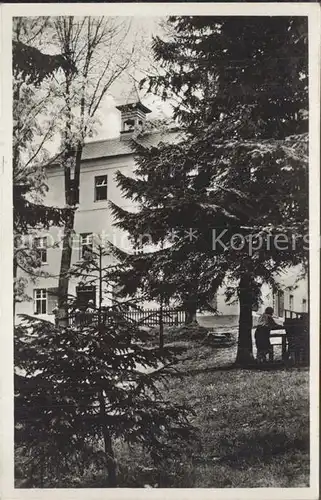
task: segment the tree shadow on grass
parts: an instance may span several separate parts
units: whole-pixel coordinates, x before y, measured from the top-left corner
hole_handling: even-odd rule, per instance
[[[284,433],[280,432],[268,433],[261,434],[257,432],[253,435],[248,437],[242,436],[240,444],[236,446],[235,451],[226,454],[220,458],[220,462],[234,467],[240,465],[245,462],[248,464],[254,464],[260,461],[268,462],[268,461],[273,459],[273,457],[291,452],[299,452],[309,453],[309,440],[307,436],[294,437],[290,437]]]
[[[236,370],[241,371],[239,370],[267,371],[285,371],[293,369],[300,370],[308,370],[308,366],[294,366],[288,365],[282,362],[275,362],[271,363],[267,363],[261,364],[256,363],[250,364],[246,366],[242,366],[236,363],[232,363],[210,367],[206,367],[198,369],[194,369],[178,370],[177,373],[173,373],[173,375],[181,376],[188,375],[196,375],[205,373],[229,371]]]

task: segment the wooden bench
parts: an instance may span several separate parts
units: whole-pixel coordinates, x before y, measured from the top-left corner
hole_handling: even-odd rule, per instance
[[[309,364],[309,319],[307,313],[298,313],[291,311],[290,314],[286,314],[283,328],[281,327],[276,331],[271,330],[270,339],[277,338],[281,339],[280,343],[271,344],[271,351],[269,354],[270,361],[274,361],[274,345],[282,346],[282,361],[288,361],[298,365],[305,365]]]
[[[284,325],[286,332],[288,347],[288,359],[294,363],[294,364],[305,365],[309,364],[309,321],[308,314],[302,313],[295,317],[293,316],[285,318]]]

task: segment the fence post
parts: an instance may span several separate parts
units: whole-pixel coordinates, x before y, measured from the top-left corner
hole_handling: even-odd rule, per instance
[[[163,349],[164,345],[164,333],[163,314],[163,301],[161,296],[160,300],[159,319],[159,345],[160,349]]]

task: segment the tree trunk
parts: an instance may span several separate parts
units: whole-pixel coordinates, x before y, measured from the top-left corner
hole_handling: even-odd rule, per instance
[[[65,71],[66,84],[65,93],[65,98],[67,118],[65,134],[64,172],[64,177],[65,201],[66,205],[75,207],[79,202],[80,167],[81,163],[82,146],[79,143],[75,149],[71,139],[72,135],[72,125],[73,119],[72,115],[71,94],[71,85],[73,78],[73,72],[70,64]],[[74,225],[75,214],[73,210],[68,216],[65,221],[61,259],[58,287],[58,311],[56,321],[59,326],[67,326],[69,322],[68,319],[68,305],[69,271],[71,266],[72,250],[72,240]],[[70,58],[71,50],[71,43],[69,37],[69,32],[65,41],[66,43],[65,52]],[[71,179],[72,165],[74,168],[74,179]]]
[[[102,266],[102,248],[100,245],[98,250],[99,252],[99,292],[98,313],[98,324],[99,332],[101,331],[102,321],[102,309],[103,291],[103,287]]]
[[[236,364],[243,366],[247,366],[253,362],[252,332],[252,298],[253,292],[251,284],[252,283],[249,275],[244,274],[240,279],[239,288],[239,301],[240,307],[239,324],[238,347],[236,360]]]
[[[112,446],[112,441],[108,431],[104,430],[103,432],[104,440],[105,451],[107,462],[108,478],[108,482],[110,487],[117,487],[117,483],[116,464],[114,453]]]
[[[73,234],[74,222],[75,215],[73,211],[68,214],[65,222],[63,238],[63,245],[61,257],[61,261],[59,277],[58,288],[58,308],[57,321],[59,326],[68,326],[68,296],[69,278],[68,273],[70,269],[71,264],[72,252],[72,238]]]
[[[112,445],[112,440],[105,423],[105,419],[106,415],[104,398],[103,391],[99,392],[100,412],[103,437],[104,441],[104,445],[106,458],[106,462],[108,475],[108,483],[109,487],[116,487],[117,483],[116,464],[115,457]]]
[[[15,255],[14,254],[13,263],[13,269],[14,285],[15,287],[15,284],[17,276],[17,267],[18,269],[17,259]],[[14,289],[13,300],[13,316],[15,322],[15,315],[16,297],[15,291]]]
[[[192,300],[188,300],[184,305],[185,315],[185,325],[188,325],[197,323],[197,319],[196,315],[197,311],[197,305],[196,301]]]

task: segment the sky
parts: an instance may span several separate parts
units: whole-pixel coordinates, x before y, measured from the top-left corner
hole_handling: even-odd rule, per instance
[[[90,141],[100,140],[109,138],[118,137],[120,130],[120,112],[114,107],[127,101],[126,99],[133,89],[134,83],[139,81],[152,70],[150,66],[152,54],[151,48],[152,36],[163,33],[160,23],[165,18],[153,17],[131,18],[131,28],[126,39],[128,46],[136,45],[136,49],[139,55],[135,71],[127,73],[114,84],[104,99],[100,109],[99,116],[101,123],[97,128],[97,134]],[[152,111],[147,118],[166,117],[171,116],[171,108],[170,103],[163,103],[160,98],[153,95],[146,95],[142,92],[139,93],[142,102]]]
[[[108,139],[118,137],[120,133],[120,113],[115,106],[125,103],[132,92],[135,84],[136,90],[141,79],[151,73],[153,62],[151,45],[153,36],[157,35],[161,36],[164,32],[161,26],[161,22],[166,18],[154,17],[117,17],[115,22],[124,23],[129,28],[125,39],[121,45],[120,50],[126,53],[134,47],[134,65],[122,74],[114,83],[105,95],[95,116],[98,120],[95,126],[95,132],[93,137],[86,139],[86,142]],[[163,103],[161,99],[153,95],[148,95],[143,91],[139,91],[139,95],[142,102],[152,111],[147,117],[151,119],[171,116],[172,111],[169,102]],[[40,42],[39,48],[45,53],[57,54],[57,44],[52,35],[52,31],[47,30],[47,33]],[[52,155],[56,154],[59,148],[60,142],[60,136],[57,132],[45,145],[45,149]],[[46,121],[46,115],[38,115],[39,119]],[[116,51],[114,62],[118,62]],[[113,55],[113,49],[111,49],[111,55]],[[40,142],[43,136],[39,136]]]

